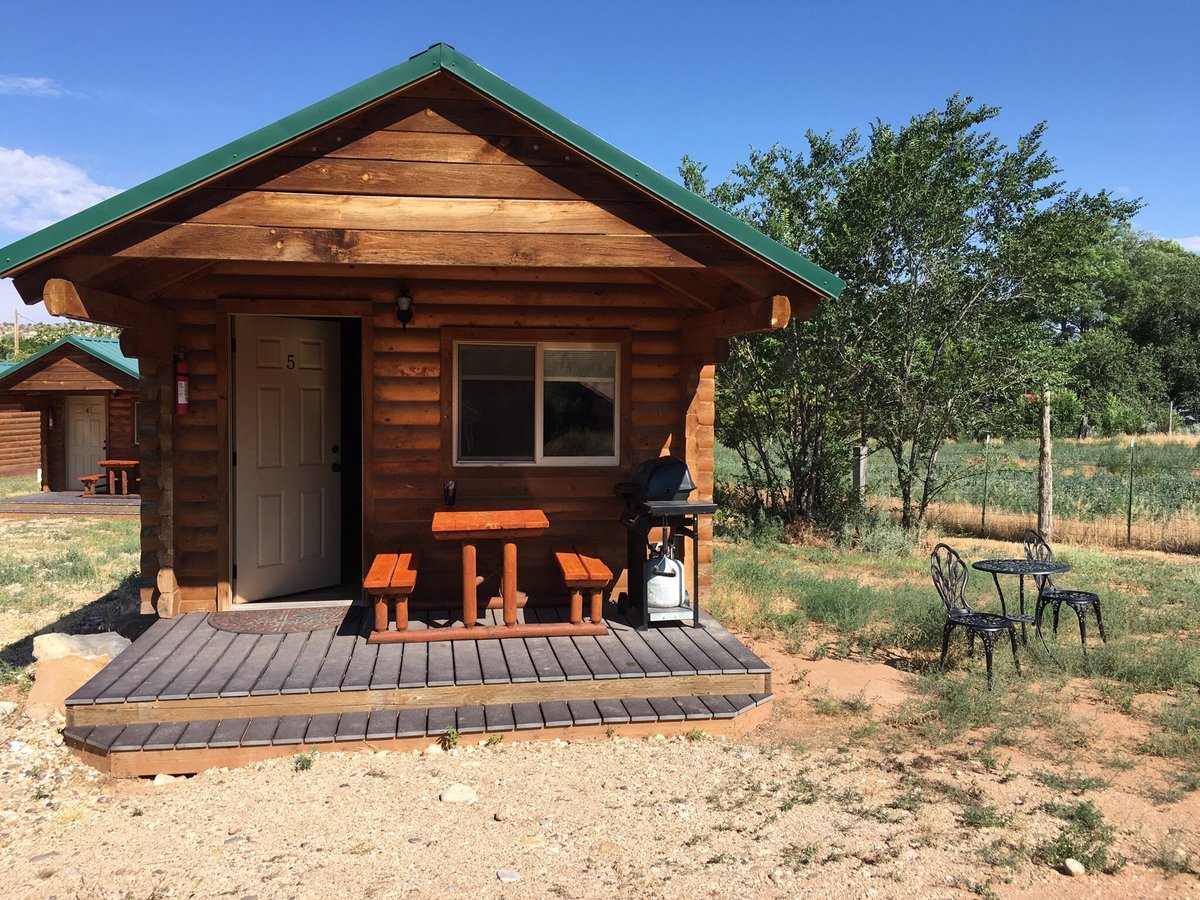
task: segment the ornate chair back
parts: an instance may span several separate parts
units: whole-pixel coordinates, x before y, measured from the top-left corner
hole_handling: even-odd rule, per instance
[[[1024,531],[1023,542],[1023,547],[1026,559],[1042,562],[1053,562],[1054,558],[1052,550],[1044,538],[1037,530],[1031,528]],[[1040,594],[1055,588],[1051,576],[1042,575],[1033,577]]]
[[[949,616],[973,613],[966,599],[966,589],[968,581],[968,568],[959,554],[945,543],[939,543],[931,553],[931,576],[935,587]]]

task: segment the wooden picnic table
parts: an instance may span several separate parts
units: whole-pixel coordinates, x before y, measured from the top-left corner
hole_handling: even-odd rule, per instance
[[[518,562],[516,540],[536,536],[550,527],[545,512],[539,509],[518,510],[440,511],[433,514],[432,529],[434,537],[439,540],[457,540],[462,542],[462,602],[464,626],[469,629],[475,627],[478,614],[477,597],[477,542],[484,540],[503,540],[503,572],[502,576],[503,620],[505,626],[512,627],[517,624],[518,580]]]
[[[107,471],[108,479],[109,493],[115,495],[129,495],[129,484],[131,475],[139,466],[139,460],[113,460],[100,460],[98,465]],[[136,484],[136,475],[134,479]]]

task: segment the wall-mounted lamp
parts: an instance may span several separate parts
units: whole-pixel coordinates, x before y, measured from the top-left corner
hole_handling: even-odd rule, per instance
[[[396,297],[396,318],[404,330],[413,317],[413,312],[414,300],[406,288],[401,288]]]

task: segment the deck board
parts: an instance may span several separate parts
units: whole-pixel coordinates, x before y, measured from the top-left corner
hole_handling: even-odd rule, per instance
[[[525,641],[521,639],[500,639],[498,642],[504,654],[506,664],[508,668],[510,684],[537,682],[537,672]]]
[[[512,731],[515,727],[512,706],[508,704],[489,704],[484,706],[486,729],[490,732]]]
[[[493,640],[477,641],[482,678],[482,682],[486,684],[497,684],[510,683],[510,675],[501,641]]]
[[[401,667],[404,650],[404,645],[400,643],[387,643],[378,645],[378,653],[374,671],[371,678],[370,686],[371,690],[394,688],[399,684]]]
[[[280,721],[279,717],[258,717],[251,720],[249,725],[243,735],[241,741],[241,746],[265,746],[270,744]]]
[[[309,690],[314,693],[338,691],[346,672],[354,647],[359,638],[361,627],[360,619],[352,609],[335,633],[322,663]]]
[[[460,640],[451,642],[454,667],[454,684],[483,684],[483,679],[479,652],[477,648],[478,641]]]
[[[398,710],[376,710],[371,712],[368,721],[366,736],[366,740],[381,740],[396,737]]]
[[[150,628],[91,679],[71,695],[66,701],[67,705],[90,703],[123,675],[147,653],[151,651],[160,639],[175,627],[172,619],[157,619]]]
[[[312,637],[312,632],[303,631],[286,634],[278,649],[258,679],[249,691],[252,696],[258,696],[280,693],[283,685],[297,662],[305,646]]]
[[[225,656],[226,652],[238,636],[233,632],[220,631],[210,638],[203,648],[192,660],[158,695],[158,699],[175,700],[188,698],[215,664]]]
[[[125,702],[133,690],[147,679],[186,639],[201,622],[207,618],[205,614],[196,613],[179,617],[177,625],[165,634],[123,674],[94,698],[96,703],[118,703]]]
[[[245,660],[261,635],[253,634],[237,634],[229,645],[227,651],[214,661],[196,685],[189,690],[188,697],[193,700],[219,697],[221,690]]]
[[[721,666],[713,661],[685,632],[690,632],[692,628],[682,627],[669,627],[656,629],[660,637],[664,638],[684,659],[689,668],[699,674],[721,674]]]
[[[358,637],[362,639],[355,641],[347,668],[340,687],[341,691],[356,691],[369,689],[380,645],[368,643],[366,639],[370,634],[373,624],[370,616],[365,614],[360,615]]]
[[[309,693],[337,632],[337,628],[327,628],[312,633],[303,651],[280,688],[280,692],[284,694]]]
[[[282,644],[286,634],[263,634],[258,640],[244,662],[234,673],[221,692],[221,697],[231,697],[250,696],[252,690]]]
[[[217,631],[207,623],[207,616],[203,616],[189,635],[136,687],[128,693],[126,699],[131,702],[156,699],[161,696],[171,682],[181,673],[185,671],[195,658],[214,637]]]
[[[396,645],[403,648],[398,687],[403,688],[412,688],[424,686],[427,682],[427,644],[418,642]]]

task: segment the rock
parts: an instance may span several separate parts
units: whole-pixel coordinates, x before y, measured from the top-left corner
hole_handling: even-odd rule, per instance
[[[15,712],[18,707],[17,703],[10,701],[0,701],[0,717],[5,717]]]
[[[478,802],[478,796],[474,789],[466,785],[459,783],[455,783],[446,788],[440,795],[440,800],[444,803],[474,803]]]
[[[539,835],[534,835],[521,838],[520,843],[521,846],[529,848],[538,848],[545,847],[547,843],[545,838],[544,838]]]
[[[445,753],[445,750],[440,743],[434,743],[425,748],[424,755],[429,756],[441,755]]]
[[[90,660],[107,657],[106,662],[116,656],[131,644],[130,640],[114,632],[106,632],[101,634],[71,635],[63,633],[54,633],[39,635],[34,638],[32,652],[34,659],[40,663],[72,656]]]
[[[29,861],[31,863],[36,863],[43,862],[52,858],[60,855],[58,851],[51,851],[31,857]]]
[[[177,780],[176,776],[171,775],[164,773],[159,773],[154,778],[152,782],[153,786],[160,786],[171,783]]]
[[[520,873],[514,869],[504,868],[496,869],[496,874],[500,882],[511,883],[520,881]]]
[[[1086,867],[1080,862],[1073,858],[1067,858],[1063,864],[1063,870],[1068,876],[1077,877],[1085,876],[1087,873]]]
[[[553,820],[548,817],[543,817],[538,820],[538,824],[543,827],[547,827],[553,824]]]
[[[620,848],[617,844],[607,841],[602,841],[598,848],[598,852],[602,854],[616,854],[620,852]]]
[[[111,659],[107,656],[88,658],[77,656],[67,656],[47,660],[38,664],[34,683],[27,698],[25,713],[28,718],[36,722],[46,722],[57,713],[65,714],[65,699],[101,670]]]

